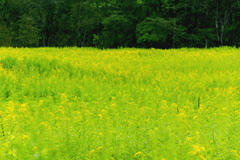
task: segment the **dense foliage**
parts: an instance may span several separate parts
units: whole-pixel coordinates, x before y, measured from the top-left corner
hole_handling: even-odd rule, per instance
[[[51,47],[74,46],[82,47],[85,46],[93,46],[101,48],[132,47],[176,48],[183,47],[209,47],[226,45],[238,47],[239,43],[238,38],[240,35],[239,29],[240,23],[240,5],[238,0],[220,1],[222,0],[1,0],[0,5],[0,46],[27,47]]]
[[[169,160],[178,159],[189,160],[196,159],[200,160],[213,159],[240,159],[239,133],[240,109],[240,85],[239,50],[234,48],[190,49],[184,48],[180,50],[134,49],[103,50],[90,48],[76,48],[59,49],[53,48],[21,49],[1,48],[0,57],[0,107],[0,159],[24,160],[31,159],[48,160],[57,159],[80,159],[103,160],[110,159],[115,160],[123,159],[127,160],[146,159]]]

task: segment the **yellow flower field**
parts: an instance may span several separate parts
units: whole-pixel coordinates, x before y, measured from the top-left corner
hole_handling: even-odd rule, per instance
[[[0,48],[0,159],[52,159],[90,159],[117,160],[121,159],[130,160],[154,159],[158,160],[217,159],[240,159],[240,129],[239,125],[240,111],[240,49],[224,47],[223,48],[201,49],[190,49],[186,48],[166,50],[148,49],[116,49],[100,50],[93,48]]]

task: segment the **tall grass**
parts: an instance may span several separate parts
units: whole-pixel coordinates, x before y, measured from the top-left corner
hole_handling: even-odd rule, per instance
[[[137,159],[238,159],[240,150],[239,137],[240,98],[239,94],[240,72],[239,62],[240,58],[239,50],[235,48],[224,47],[224,48],[201,49],[185,48],[176,50],[138,49],[99,50],[94,48],[41,48],[35,49],[21,48],[0,48],[0,134],[0,159],[124,159],[128,160]]]

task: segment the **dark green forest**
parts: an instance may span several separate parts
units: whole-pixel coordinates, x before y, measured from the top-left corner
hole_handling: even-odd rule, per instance
[[[238,47],[240,44],[239,40],[240,34],[240,2],[237,0],[139,0],[0,0],[0,46],[25,47],[69,47],[73,46],[82,47],[115,48],[121,47],[168,48],[195,47],[204,48],[202,47],[234,46]]]

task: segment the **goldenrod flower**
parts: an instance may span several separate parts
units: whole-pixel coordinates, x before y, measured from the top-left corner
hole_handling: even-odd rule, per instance
[[[8,147],[9,149],[9,142],[7,142],[3,144],[7,150]]]
[[[102,109],[104,110],[100,111],[104,114],[106,114],[106,110]]]
[[[66,94],[64,93],[62,93],[60,98],[61,100],[61,104],[64,104],[68,102],[69,101]]]
[[[202,152],[200,151],[205,151],[205,148],[203,147],[199,147],[199,145],[193,145],[193,151],[189,152],[188,154],[198,155]]]
[[[92,150],[89,152],[90,154],[94,153],[94,150]]]
[[[101,147],[98,147],[97,150],[101,150],[99,149],[103,148],[102,145]]]
[[[230,151],[235,154],[238,152],[235,150]]]
[[[194,120],[199,116],[194,116],[193,119]]]
[[[203,160],[207,160],[204,156],[200,155],[200,158]]]
[[[28,139],[30,139],[28,135],[23,135],[22,138],[23,140]]]
[[[16,157],[16,150],[11,150],[13,149],[9,150],[8,154],[14,156],[12,157]]]
[[[42,122],[38,125],[40,126],[44,126],[46,129],[48,126],[48,122]]]
[[[43,100],[39,100],[39,105],[40,107],[43,103]]]
[[[235,157],[236,157],[240,156],[238,155],[236,150],[232,150],[231,152],[233,153]]]
[[[189,143],[191,141],[191,137],[186,137],[186,139]]]
[[[162,117],[163,119],[166,115],[167,117],[167,114],[163,114]]]
[[[34,146],[32,150],[33,151],[37,151],[38,149],[38,147]]]
[[[141,155],[142,153],[143,152],[138,152],[134,154],[134,157],[138,156],[136,155]]]
[[[59,112],[63,114],[66,113],[64,111],[64,107],[63,106],[59,106],[56,112],[56,113]]]

